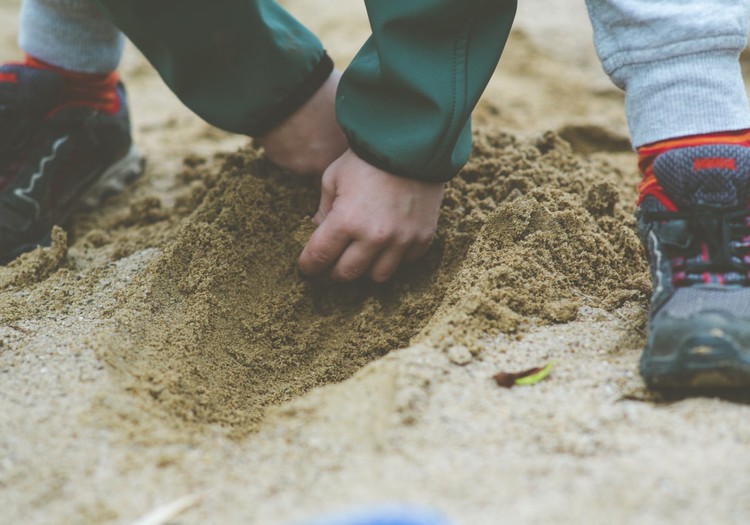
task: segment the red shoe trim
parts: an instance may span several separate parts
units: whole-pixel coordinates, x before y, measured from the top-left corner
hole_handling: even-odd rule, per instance
[[[638,164],[640,170],[643,175],[643,181],[638,185],[639,195],[638,203],[639,205],[648,194],[659,199],[669,211],[676,211],[676,207],[664,193],[653,172],[653,161],[660,155],[672,149],[715,144],[729,144],[750,147],[750,129],[734,131],[720,132],[701,135],[680,137],[646,145],[638,148],[639,159]],[[702,159],[707,162],[717,162],[724,159]]]
[[[9,73],[5,72],[7,73],[0,73],[0,82],[14,83],[18,83],[18,78],[16,73]]]
[[[62,107],[79,106],[91,107],[99,111],[113,115],[120,111],[120,100],[116,90],[120,79],[116,71],[105,74],[93,74],[70,71],[44,62],[31,56],[26,55],[24,65],[34,68],[52,71],[63,77],[66,81],[65,90],[61,97],[62,105],[52,113],[59,111]]]

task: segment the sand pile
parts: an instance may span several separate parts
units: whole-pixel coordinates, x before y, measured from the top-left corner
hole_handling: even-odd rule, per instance
[[[369,362],[425,336],[447,352],[456,344],[478,353],[477,341],[500,332],[515,333],[535,323],[572,321],[583,303],[613,310],[628,301],[644,302],[648,288],[644,264],[630,215],[620,210],[617,186],[622,184],[617,171],[601,162],[586,161],[574,155],[570,146],[552,133],[527,142],[496,131],[479,132],[472,162],[448,187],[436,241],[423,261],[401,269],[389,284],[336,284],[326,278],[310,279],[300,275],[295,262],[317,204],[318,191],[313,183],[284,177],[251,148],[226,156],[218,172],[193,159],[181,177],[192,188],[176,205],[179,214],[194,206],[173,240],[137,281],[119,294],[115,315],[119,329],[99,336],[99,356],[113,367],[125,388],[183,425],[221,424],[240,436],[257,427],[265,407],[294,398],[317,386],[343,380]]]

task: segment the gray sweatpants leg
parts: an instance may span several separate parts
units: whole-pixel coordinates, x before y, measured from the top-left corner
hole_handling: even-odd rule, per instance
[[[91,0],[22,0],[19,45],[23,51],[47,63],[73,71],[89,73],[108,73],[116,69],[121,58],[125,41],[124,37]]]
[[[586,0],[594,31],[597,50],[604,69],[616,85],[626,91],[626,113],[634,147],[681,136],[750,128],[750,112],[741,74],[738,58],[747,41],[750,0]]]

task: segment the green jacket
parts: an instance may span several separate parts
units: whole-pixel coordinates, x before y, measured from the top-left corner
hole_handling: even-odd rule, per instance
[[[447,181],[466,163],[470,152],[471,138],[470,115],[496,66],[509,33],[516,7],[516,0],[365,0],[373,32],[343,75],[337,94],[337,118],[353,149],[360,157],[376,166],[402,176],[425,181]],[[98,0],[110,17],[153,64],[167,84],[186,105],[211,124],[233,132],[257,136],[267,132],[301,106],[324,82],[334,67],[317,38],[276,3],[269,0]]]

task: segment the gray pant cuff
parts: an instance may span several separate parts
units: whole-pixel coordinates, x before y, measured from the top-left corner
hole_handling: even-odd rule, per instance
[[[21,11],[19,43],[21,49],[30,55],[52,65],[73,71],[88,73],[108,73],[116,69],[122,56],[125,40],[122,34],[91,0],[24,0]]]
[[[626,114],[634,147],[677,137],[750,128],[750,111],[741,73],[737,51],[722,50],[680,56],[664,60],[627,65],[617,70],[616,76],[624,80],[626,92]]]

